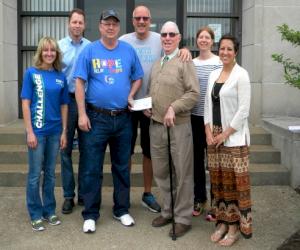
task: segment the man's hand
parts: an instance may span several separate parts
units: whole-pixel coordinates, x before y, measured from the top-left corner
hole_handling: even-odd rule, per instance
[[[132,106],[133,108],[134,101],[132,97],[128,97],[128,108],[131,112],[132,110]]]
[[[85,114],[81,114],[83,115],[79,115],[78,124],[79,128],[83,131],[88,132],[91,128],[90,120],[89,119],[87,115]]]
[[[167,111],[164,118],[163,122],[164,126],[170,127],[174,126],[175,120],[175,114],[174,110],[172,106],[170,106]]]
[[[192,56],[190,52],[187,48],[183,48],[179,50],[178,56],[180,59],[180,61],[185,62],[190,61],[192,60]]]
[[[152,115],[152,110],[150,109],[145,109],[147,110],[143,110],[144,115],[148,117],[149,119]]]

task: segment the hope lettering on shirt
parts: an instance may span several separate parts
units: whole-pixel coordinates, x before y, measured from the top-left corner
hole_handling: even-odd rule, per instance
[[[96,59],[92,59],[92,62],[93,72],[97,74],[100,73],[113,74],[117,74],[123,72],[123,69],[121,59],[102,59],[94,58]]]

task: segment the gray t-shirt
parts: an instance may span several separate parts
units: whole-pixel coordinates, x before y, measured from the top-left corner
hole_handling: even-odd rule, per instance
[[[141,87],[137,93],[136,92],[135,99],[142,98],[146,96],[148,91],[148,83],[151,70],[152,66],[155,61],[159,60],[162,55],[162,49],[161,45],[160,34],[150,31],[149,35],[146,39],[142,40],[138,39],[135,32],[123,35],[119,39],[128,43],[136,50],[138,56],[142,66],[144,73],[143,82]]]

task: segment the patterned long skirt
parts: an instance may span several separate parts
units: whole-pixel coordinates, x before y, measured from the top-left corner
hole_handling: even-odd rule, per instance
[[[242,235],[246,238],[251,238],[252,234],[252,220],[251,209],[250,186],[250,181],[248,169],[249,167],[249,150],[248,146],[226,147],[222,144],[217,148],[214,146],[208,146],[208,164],[210,175],[213,203],[213,207],[216,213],[217,224],[222,223],[229,225],[237,224],[238,225]],[[222,128],[214,125],[213,132],[214,136],[222,132]]]

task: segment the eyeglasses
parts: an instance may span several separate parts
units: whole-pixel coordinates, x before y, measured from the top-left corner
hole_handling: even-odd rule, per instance
[[[139,20],[143,19],[143,21],[147,21],[151,18],[147,16],[137,16],[132,18],[136,20],[137,21],[141,21]]]
[[[166,33],[161,33],[161,37],[166,38],[167,36],[168,35],[170,36],[168,37],[174,38],[177,34],[178,36],[178,33],[172,32],[168,32]]]
[[[109,28],[111,26],[114,28],[118,26],[120,24],[117,22],[101,22],[101,24],[102,24],[107,28]]]

